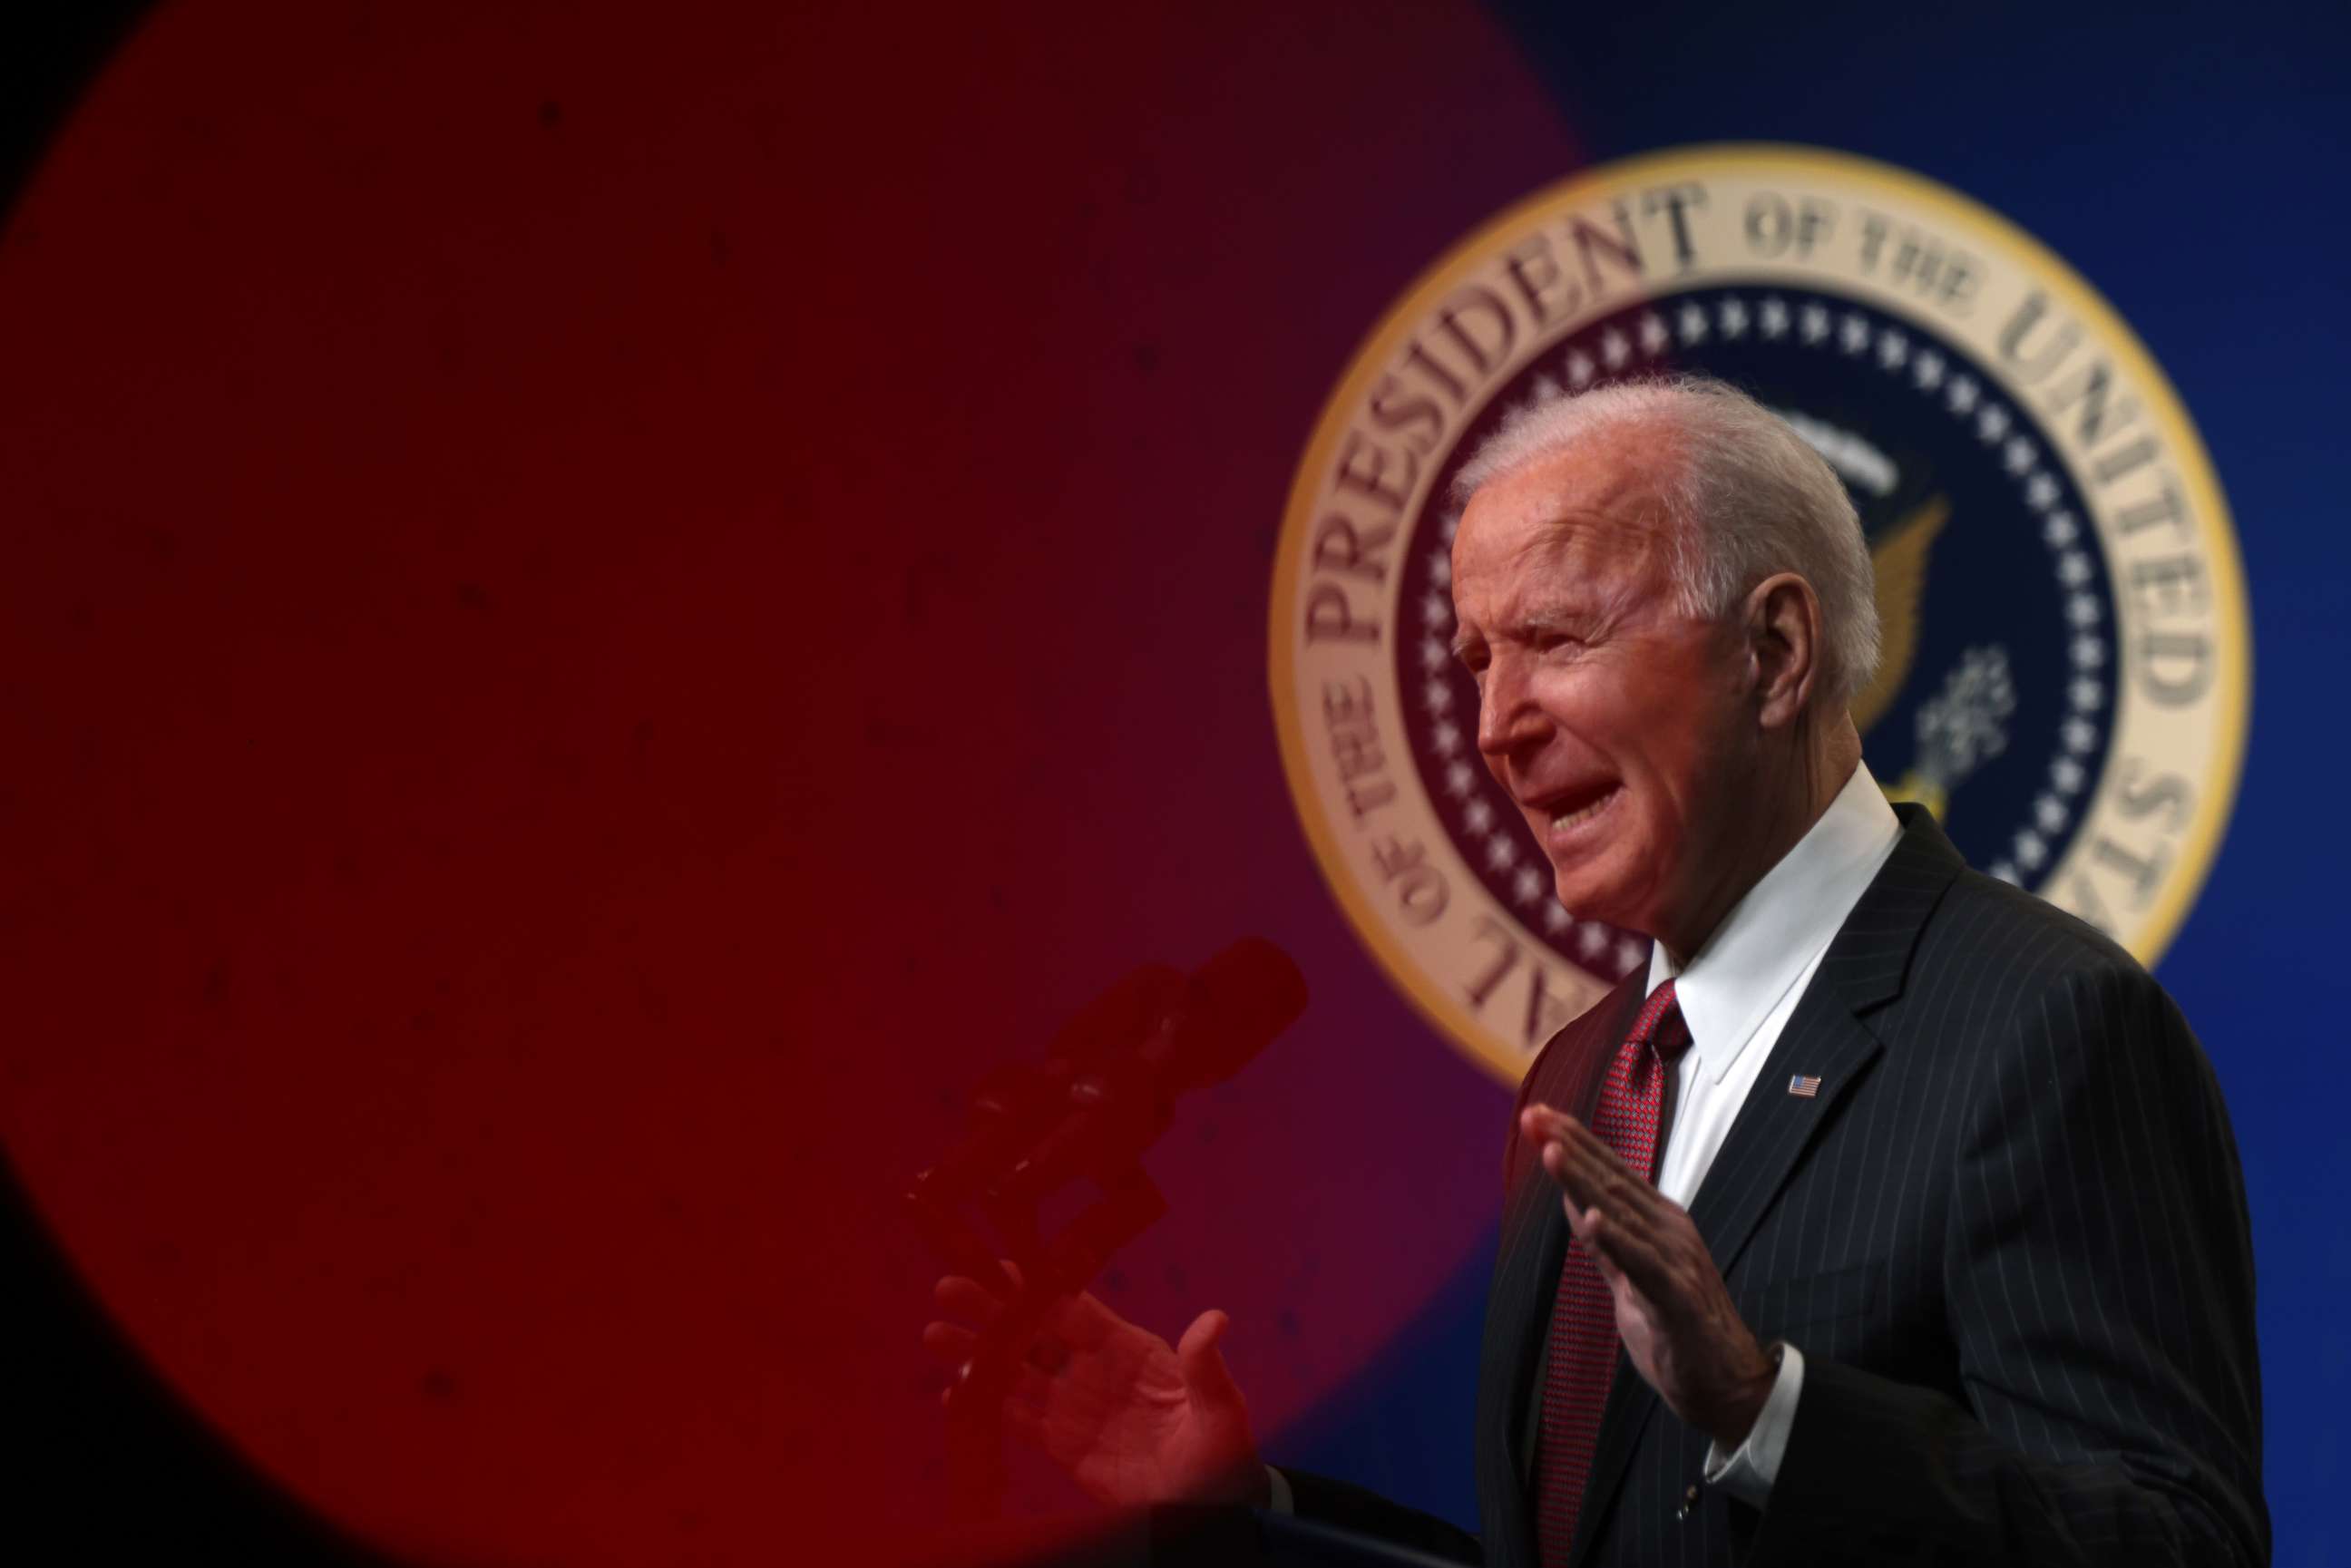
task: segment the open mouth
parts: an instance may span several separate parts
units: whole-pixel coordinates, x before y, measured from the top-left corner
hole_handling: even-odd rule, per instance
[[[1572,832],[1590,823],[1604,814],[1622,793],[1621,786],[1614,781],[1602,781],[1564,791],[1539,804],[1536,808],[1552,836]]]

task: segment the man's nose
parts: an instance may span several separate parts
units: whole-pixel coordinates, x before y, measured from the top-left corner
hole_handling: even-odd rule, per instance
[[[1489,664],[1480,691],[1477,745],[1483,755],[1499,761],[1539,737],[1542,723],[1541,712],[1532,700],[1527,671],[1519,660],[1509,657],[1497,657]]]

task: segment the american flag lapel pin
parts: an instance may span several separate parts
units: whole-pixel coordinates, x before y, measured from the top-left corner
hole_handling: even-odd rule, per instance
[[[1820,1076],[1793,1075],[1789,1082],[1787,1092],[1792,1096],[1809,1098],[1816,1097],[1822,1082]]]

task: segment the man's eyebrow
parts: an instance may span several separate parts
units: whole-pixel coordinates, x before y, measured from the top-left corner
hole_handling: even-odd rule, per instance
[[[1546,633],[1580,632],[1588,626],[1591,617],[1587,612],[1563,600],[1530,605],[1510,615],[1494,629],[1497,635],[1505,640],[1521,640]],[[1487,638],[1458,632],[1453,643],[1457,657],[1472,642],[1482,643]]]
[[[1469,650],[1474,645],[1482,643],[1484,639],[1464,630],[1458,630],[1450,640],[1448,651],[1457,662],[1465,660]]]
[[[1528,604],[1515,619],[1514,625],[1518,630],[1549,631],[1583,624],[1590,619],[1585,608],[1570,600],[1562,598],[1540,601]]]

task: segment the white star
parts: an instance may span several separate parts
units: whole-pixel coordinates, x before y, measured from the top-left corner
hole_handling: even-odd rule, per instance
[[[1466,798],[1476,787],[1477,772],[1468,763],[1457,761],[1447,766],[1445,776],[1445,789],[1447,793],[1457,799]]]
[[[1719,306],[1718,314],[1720,329],[1726,338],[1738,338],[1743,336],[1749,323],[1749,315],[1745,303],[1735,298],[1726,298]]]
[[[1485,859],[1489,869],[1498,873],[1507,871],[1514,865],[1517,860],[1516,851],[1507,836],[1497,832],[1489,839]]]
[[[2058,499],[2059,488],[2055,481],[2046,473],[2035,472],[2025,484],[2025,494],[2029,504],[2038,510],[2047,510]]]
[[[1947,393],[1947,402],[1954,413],[1963,414],[1975,405],[1978,395],[1978,387],[1971,378],[1962,374],[1950,382]]]
[[[2015,868],[2010,862],[2002,861],[1993,864],[1990,869],[1990,873],[1996,878],[2011,885],[2019,885],[2019,878]]]
[[[2102,665],[2105,661],[2106,650],[2103,642],[2093,636],[2084,635],[2075,638],[2071,644],[2071,658],[2076,666],[2085,670],[2094,669]]]
[[[2084,719],[2074,718],[2066,721],[2061,727],[2061,736],[2065,747],[2078,754],[2086,754],[2095,748],[2098,737],[2095,727]]]
[[[1607,938],[1605,928],[1597,924],[1583,924],[1578,928],[1577,945],[1580,952],[1587,957],[1596,957],[1606,946]]]
[[[1565,367],[1571,384],[1580,387],[1591,380],[1594,372],[1593,361],[1579,350],[1570,352]]]
[[[1830,329],[1829,317],[1825,308],[1816,303],[1808,303],[1801,308],[1801,334],[1804,342],[1808,344],[1815,343],[1826,337]]]
[[[1482,799],[1471,801],[1463,812],[1463,821],[1471,832],[1483,835],[1491,828],[1493,821],[1493,810],[1489,802]]]
[[[2044,793],[2036,799],[2033,808],[2035,821],[2043,832],[2053,834],[2063,831],[2070,819],[2070,811],[2064,803],[2053,795]]]
[[[1424,638],[1420,644],[1419,656],[1425,670],[1434,672],[1442,668],[1451,656],[1445,643],[1434,637]]]
[[[1546,934],[1554,936],[1562,936],[1573,925],[1573,920],[1563,906],[1553,900],[1544,905],[1542,922]]]
[[[1449,586],[1451,570],[1449,551],[1431,551],[1427,560],[1427,569],[1431,582],[1439,587]]]
[[[2053,548],[2061,548],[2073,542],[2078,533],[2078,528],[2073,516],[2069,511],[2060,510],[2050,514],[2043,524],[2043,534],[2045,542]]]
[[[1789,317],[1785,302],[1776,297],[1768,297],[1761,301],[1759,313],[1760,329],[1763,336],[1769,339],[1776,339],[1784,334],[1788,328]]]
[[[2078,549],[2067,549],[2060,557],[2057,568],[2057,574],[2061,581],[2068,587],[2077,587],[2089,580],[2093,574],[2088,557]]]
[[[1458,511],[1455,511],[1444,516],[1440,525],[1439,535],[1443,542],[1449,546],[1456,538],[1460,518]]]
[[[1543,886],[1541,877],[1531,868],[1522,867],[1517,873],[1512,883],[1513,895],[1520,904],[1531,906],[1541,896]]]
[[[1432,727],[1430,734],[1432,746],[1442,755],[1450,756],[1460,749],[1462,737],[1458,727],[1449,722],[1440,722]]]
[[[2051,776],[2053,786],[2066,793],[2077,792],[2085,781],[2086,772],[2080,763],[2070,758],[2061,757],[2052,764]]]
[[[2038,869],[2047,859],[2046,844],[2040,835],[2028,830],[2016,834],[2012,841],[2016,860],[2027,870]]]
[[[1612,328],[1603,337],[1600,347],[1603,360],[1611,370],[1621,368],[1630,354],[1630,345],[1620,332]]]
[[[1449,710],[1455,701],[1452,687],[1440,678],[1429,681],[1424,689],[1425,704],[1434,712],[1444,713]]]
[[[2103,705],[2104,688],[2095,679],[2085,677],[2072,681],[2068,686],[2069,700],[2074,707],[2085,712],[2095,710]]]
[[[2011,423],[2005,410],[1997,405],[1986,405],[1978,415],[1976,424],[1980,439],[1987,443],[1996,441],[2005,434]]]
[[[1665,350],[1670,342],[1670,336],[1663,321],[1653,312],[1645,312],[1639,324],[1638,330],[1643,352],[1653,357]]]
[[[1685,344],[1696,343],[1704,340],[1708,334],[1708,323],[1704,310],[1694,302],[1684,304],[1678,314],[1677,324],[1679,336]]]
[[[2022,435],[2010,437],[2002,451],[2005,466],[2012,475],[2022,475],[2033,466],[2036,454],[2032,444]]]
[[[1883,332],[1878,340],[1877,357],[1882,368],[1890,371],[1899,368],[1906,361],[1908,354],[1908,346],[1906,337],[1889,329]]]
[[[2097,623],[2102,612],[2100,603],[2095,595],[2087,593],[2074,593],[2068,598],[2066,612],[2067,618],[2075,627],[2086,627]]]
[[[1844,317],[1840,327],[1839,340],[1844,351],[1850,355],[1860,353],[1867,347],[1871,337],[1868,321],[1857,313],[1851,313]]]
[[[1628,971],[1645,956],[1641,945],[1629,936],[1619,941],[1615,954],[1620,969]]]
[[[1920,351],[1913,362],[1913,373],[1917,386],[1923,390],[1931,390],[1941,382],[1945,366],[1942,357],[1933,350]]]
[[[1441,629],[1451,622],[1452,609],[1449,600],[1442,594],[1431,592],[1425,596],[1421,607],[1425,621],[1433,628]]]

